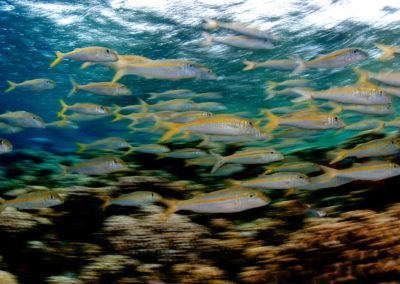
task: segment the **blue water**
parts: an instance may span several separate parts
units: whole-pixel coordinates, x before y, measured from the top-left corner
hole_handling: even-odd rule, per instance
[[[256,117],[260,108],[272,108],[276,106],[290,105],[286,96],[265,102],[265,80],[279,81],[296,78],[284,71],[275,71],[261,68],[246,72],[241,71],[244,60],[260,61],[298,56],[308,59],[346,47],[359,47],[368,51],[371,58],[357,65],[370,70],[399,69],[400,63],[398,59],[382,63],[376,60],[379,52],[372,43],[379,42],[391,45],[400,45],[398,35],[400,19],[399,4],[392,1],[371,1],[368,5],[361,1],[308,1],[306,5],[301,1],[265,1],[261,4],[257,1],[151,1],[147,3],[139,1],[89,1],[84,4],[79,1],[39,1],[7,0],[0,4],[0,73],[0,90],[7,89],[6,79],[17,82],[41,77],[53,79],[58,84],[55,90],[37,94],[13,92],[0,96],[0,113],[7,111],[25,110],[38,114],[47,122],[57,120],[56,113],[60,110],[59,99],[64,98],[69,105],[78,102],[93,102],[105,105],[125,105],[137,103],[137,96],[146,100],[148,92],[160,92],[172,89],[191,89],[197,92],[218,91],[225,97],[222,101],[231,113],[248,111]],[[79,92],[71,98],[65,98],[72,87],[67,76],[72,75],[80,84],[110,80],[115,72],[99,65],[80,71],[81,62],[64,60],[55,68],[48,68],[57,51],[67,52],[84,46],[104,46],[114,49],[120,54],[136,54],[154,59],[173,58],[183,58],[197,61],[206,65],[218,75],[218,81],[202,81],[184,80],[174,81],[145,79],[135,76],[126,76],[120,82],[130,87],[133,97],[105,97]],[[14,144],[15,149],[29,148],[35,144],[29,138],[45,138],[53,141],[59,151],[75,150],[74,142],[89,142],[112,135],[124,136],[140,144],[141,137],[126,133],[125,123],[111,123],[108,118],[97,122],[81,122],[79,130],[57,129],[27,130],[19,134],[2,135]],[[207,46],[201,45],[203,28],[202,23],[205,18],[213,18],[227,22],[234,21],[247,23],[271,29],[278,38],[275,49],[264,51],[252,51],[215,44]],[[317,89],[354,84],[357,79],[350,66],[333,70],[309,70],[299,77],[314,80]],[[334,146],[355,133],[344,133],[338,136],[328,131],[321,134],[312,146]],[[233,33],[221,29],[211,33],[225,35]],[[368,116],[357,116],[349,120],[358,121]],[[398,98],[393,98],[394,104],[398,108]],[[395,116],[382,118],[388,121]]]

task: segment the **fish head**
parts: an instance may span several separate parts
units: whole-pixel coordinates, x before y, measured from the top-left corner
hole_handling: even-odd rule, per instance
[[[295,175],[295,177],[298,182],[300,186],[307,185],[311,183],[311,180],[308,176],[304,174],[299,173]]]
[[[96,108],[96,113],[101,114],[108,114],[110,112],[110,108],[108,107],[100,106]]]
[[[203,66],[190,63],[185,67],[190,71],[190,72],[194,74],[196,79],[201,80],[216,80],[217,78],[216,74],[211,70]]]
[[[367,59],[369,56],[367,52],[366,51],[359,48],[350,49],[350,50],[348,54],[348,61],[351,62],[358,62]]]
[[[273,43],[269,40],[267,39],[263,39],[262,42],[264,44],[262,44],[264,48],[269,49],[275,48],[274,47]]]
[[[122,95],[120,96],[127,95],[131,95],[131,91],[125,86],[122,86],[116,89],[116,95]]]
[[[55,86],[56,85],[54,81],[49,79],[48,79],[44,81],[44,84],[45,88],[49,89],[53,89]]]
[[[273,162],[271,161],[280,161],[284,159],[284,158],[283,154],[276,150],[272,149],[267,152],[266,153],[266,157],[267,155],[266,160]]]
[[[157,193],[153,192],[149,192],[149,198],[150,198],[152,202],[157,202],[163,200],[163,197]]]
[[[400,150],[400,139],[397,138],[390,141],[391,144],[396,146],[397,148],[398,146]]]
[[[266,195],[259,191],[253,190],[244,190],[243,194],[242,195],[242,203],[245,207],[249,209],[267,205],[271,202],[270,198],[266,196]]]
[[[118,170],[128,169],[128,165],[122,160],[116,157],[111,159],[109,165],[111,169]]]
[[[339,117],[335,115],[329,115],[327,120],[327,124],[332,128],[338,129],[341,128],[345,127],[345,123]]]
[[[96,55],[100,58],[103,59],[99,61],[112,62],[118,61],[118,57],[119,59],[117,52],[113,50],[108,48],[104,48],[99,50]]]
[[[64,203],[64,198],[62,198],[58,193],[50,192],[46,200],[46,203],[47,207],[55,206]]]
[[[376,103],[379,104],[390,104],[391,106],[391,101],[389,97],[387,95],[385,91],[379,88],[374,88],[371,90],[372,94],[371,98],[376,98]]]
[[[400,165],[399,165],[395,163],[390,163],[390,169],[389,169],[391,173],[393,173],[395,175],[400,175]]]
[[[9,141],[5,139],[0,139],[0,146],[1,144],[0,148],[4,150],[2,152],[8,151],[7,152],[12,150],[13,146],[10,142],[11,141]]]

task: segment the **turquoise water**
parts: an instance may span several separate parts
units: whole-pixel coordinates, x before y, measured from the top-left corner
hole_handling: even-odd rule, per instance
[[[322,1],[260,1],[256,0],[202,1],[131,1],[125,0],[83,1],[43,1],[8,0],[0,2],[0,93],[8,88],[7,80],[18,82],[38,78],[49,78],[56,82],[56,89],[37,93],[13,91],[0,96],[0,113],[23,110],[37,114],[47,123],[59,120],[60,99],[64,99],[68,105],[85,102],[111,106],[139,105],[138,98],[148,101],[150,92],[162,92],[175,89],[190,89],[197,93],[218,92],[223,98],[210,100],[225,105],[227,110],[214,113],[243,114],[254,122],[263,117],[262,127],[268,122],[258,111],[293,105],[291,97],[281,96],[266,101],[266,81],[281,81],[291,79],[310,79],[314,89],[324,89],[355,84],[358,78],[351,68],[356,66],[371,71],[400,70],[399,56],[389,61],[378,61],[380,53],[374,42],[399,47],[400,5],[394,1]],[[113,136],[125,138],[135,146],[157,142],[160,136],[128,129],[129,120],[112,122],[113,116],[95,121],[78,122],[75,129],[63,128],[26,129],[18,133],[0,135],[14,145],[13,151],[0,156],[0,189],[5,192],[0,195],[7,200],[32,189],[55,189],[67,197],[65,203],[48,211],[29,210],[27,214],[11,212],[0,217],[0,243],[5,244],[0,250],[0,269],[12,271],[22,283],[68,283],[68,279],[79,279],[85,283],[214,283],[210,280],[225,280],[229,283],[296,283],[309,283],[312,275],[320,275],[326,269],[318,260],[320,256],[311,257],[316,263],[307,268],[310,274],[294,274],[286,280],[249,281],[242,273],[255,267],[260,271],[268,270],[246,250],[251,246],[280,247],[309,222],[308,215],[320,217],[319,208],[329,216],[347,220],[341,213],[362,209],[380,212],[399,201],[399,193],[392,190],[397,187],[398,178],[375,183],[356,181],[342,187],[311,192],[305,191],[286,197],[282,191],[267,192],[273,205],[235,214],[201,214],[180,212],[167,221],[160,221],[154,216],[164,211],[165,205],[139,209],[112,206],[105,211],[99,209],[105,194],[115,196],[135,190],[152,190],[167,198],[188,199],[197,194],[226,188],[225,178],[246,179],[255,177],[265,171],[261,166],[247,165],[238,173],[221,177],[209,176],[209,167],[184,167],[184,161],[177,159],[156,159],[155,155],[113,153],[129,164],[131,172],[97,176],[63,175],[60,164],[69,165],[105,154],[99,151],[77,154],[76,142],[87,143]],[[148,79],[133,75],[123,77],[119,82],[127,85],[134,95],[127,97],[100,96],[81,91],[67,98],[72,87],[69,76],[82,84],[111,81],[115,71],[99,65],[80,70],[81,62],[66,59],[53,68],[48,67],[56,57],[56,51],[67,52],[86,46],[101,46],[110,48],[122,55],[137,55],[155,59],[186,59],[202,63],[218,75],[216,80],[166,80]],[[329,163],[328,151],[399,133],[395,127],[385,129],[357,139],[357,132],[329,130],[312,133],[305,131],[298,137],[296,146],[278,149],[288,158],[325,164]],[[310,69],[296,76],[287,71],[259,68],[244,72],[243,60],[260,61],[301,57],[306,61],[349,46],[368,51],[369,59],[346,67],[334,69]],[[229,22],[241,22],[272,30],[276,38],[273,49],[264,51],[242,49],[219,44],[204,45],[202,32],[221,36],[235,34],[224,29],[204,30],[203,25],[206,18]],[[208,280],[193,277],[185,281],[182,272],[192,268],[177,269],[174,265],[183,263],[211,265],[223,271],[223,276]],[[347,124],[374,119],[389,121],[397,118],[400,107],[399,98],[390,95],[395,111],[394,115],[378,116],[345,112],[338,114]],[[199,142],[179,138],[166,144],[172,149],[195,147]],[[231,154],[246,144],[213,149],[223,154]],[[285,140],[280,139],[247,144],[272,147]],[[139,264],[158,265],[146,272],[147,267],[139,269]],[[104,260],[109,255],[122,257],[114,261]],[[48,280],[53,276],[69,277],[63,280]],[[350,166],[355,159],[350,159],[340,165]],[[386,158],[399,163],[397,155]],[[113,270],[104,269],[117,264],[122,264]],[[347,246],[351,247],[353,239],[348,238]],[[299,261],[309,256],[300,253]],[[360,276],[360,284],[369,278]],[[101,265],[97,272],[96,259]],[[393,273],[383,280],[392,279]],[[288,128],[280,126],[277,131]]]

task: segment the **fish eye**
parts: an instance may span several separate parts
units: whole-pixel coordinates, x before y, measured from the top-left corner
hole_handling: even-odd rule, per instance
[[[359,51],[359,49],[355,49],[354,51],[353,49],[353,53],[358,53]]]
[[[110,52],[110,50],[108,49],[106,49],[107,54],[111,53]]]
[[[336,115],[334,118],[335,121],[338,121],[338,117]]]
[[[298,176],[298,178],[303,179],[305,177],[301,176]]]
[[[383,95],[383,91],[381,90],[379,90],[379,94],[382,95]]]
[[[188,64],[188,67],[194,67],[193,64]]]
[[[249,196],[247,197],[251,198],[255,198],[255,194],[253,193],[251,193],[247,195]]]
[[[250,120],[249,125],[252,126],[253,126],[253,124]]]

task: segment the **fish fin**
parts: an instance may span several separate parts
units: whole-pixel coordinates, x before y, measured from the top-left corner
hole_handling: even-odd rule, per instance
[[[79,84],[74,80],[72,76],[70,76],[69,79],[72,85],[72,88],[68,95],[69,98],[71,96],[79,90]]]
[[[115,118],[111,121],[114,122],[116,122],[121,120],[124,119],[125,119],[125,115],[120,114],[119,112],[115,112],[114,114]]]
[[[241,186],[242,182],[241,184],[241,181],[236,180],[232,179],[226,179],[225,178],[224,183],[226,186],[235,187]]]
[[[63,176],[67,175],[67,173],[68,167],[64,165],[60,164],[60,166],[62,170],[62,174]]]
[[[11,81],[7,80],[8,85],[9,83],[9,88],[6,89],[5,93],[11,92],[12,91],[16,88],[17,84]]]
[[[171,214],[175,213],[178,209],[177,208],[177,202],[179,201],[172,199],[163,199],[159,201],[167,207],[162,216],[164,217],[162,218],[168,218]]]
[[[267,81],[268,90],[271,90],[277,88],[279,85],[279,83],[274,81]]]
[[[325,166],[321,165],[319,165],[322,171],[331,176],[337,176],[337,175],[339,171],[335,169]]]
[[[210,173],[213,173],[223,165],[224,165],[225,162],[224,157],[223,157],[220,155],[212,151],[210,151],[210,154],[216,158],[216,161]]]
[[[269,121],[267,125],[265,127],[265,131],[267,134],[271,132],[278,127],[279,123],[279,117],[275,115],[271,112],[269,110],[263,109],[260,111],[265,114],[269,119]]]
[[[130,145],[128,149],[123,155],[124,156],[130,155],[130,154],[134,152],[135,147],[134,147]]]
[[[60,112],[57,113],[57,114],[58,117],[62,117],[63,119],[64,120],[66,116],[64,114],[68,109],[68,105],[63,101],[65,100],[60,99],[60,103],[62,108],[61,108]]]
[[[345,151],[341,151],[337,153],[335,158],[328,163],[330,164],[334,164],[346,158],[347,154],[347,151],[343,150]]]
[[[157,119],[156,118],[156,122],[154,126],[154,129],[156,129],[159,127],[164,127],[168,129],[169,129],[168,132],[163,135],[158,142],[159,143],[165,142],[167,140],[174,136],[180,132],[181,128],[180,124],[173,123],[164,121]]]
[[[77,149],[76,154],[79,154],[85,151],[87,147],[86,146],[85,144],[81,143],[76,143],[77,147],[78,145],[78,151]]]
[[[275,97],[277,93],[272,90],[270,90],[268,89],[267,91],[269,95],[265,97],[264,101],[265,100],[268,100],[273,98]]]
[[[202,135],[201,138],[202,136],[202,141],[196,146],[199,147],[206,147],[206,145],[208,145],[210,141],[208,140],[210,139],[208,135]]]
[[[57,58],[56,56],[56,58],[50,65],[50,67],[54,67],[55,66],[59,63],[60,63],[63,58],[63,56],[64,54],[58,51],[56,53]]]
[[[329,102],[325,104],[328,105],[334,108],[329,112],[332,114],[337,114],[343,112],[344,108],[343,105],[338,104],[333,102]]]
[[[313,99],[312,94],[310,90],[308,90],[301,88],[293,88],[292,90],[296,93],[300,95],[301,96],[295,99],[291,100],[291,102],[295,103],[302,102],[306,100],[310,100]]]
[[[356,67],[352,67],[353,71],[355,72],[358,77],[357,83],[355,84],[359,84],[361,85],[367,83],[368,83],[369,76],[369,72],[360,68]]]
[[[242,69],[242,71],[246,71],[254,69],[257,67],[257,63],[253,61],[244,60],[243,62],[246,66]]]
[[[393,59],[395,53],[398,52],[397,48],[395,47],[390,46],[382,44],[377,43],[373,44],[382,51],[382,53],[379,58],[380,61],[386,61],[392,59]]]
[[[82,64],[80,68],[81,70],[85,69],[90,66],[94,65],[96,63],[90,62],[86,62]]]
[[[146,112],[149,110],[149,104],[144,101],[143,99],[139,98],[138,97],[139,104],[140,102],[140,107],[142,108],[141,112],[145,113]]]
[[[126,75],[126,71],[123,69],[121,69],[117,71],[112,79],[111,83],[114,83],[118,81],[123,77]]]
[[[296,188],[292,188],[288,189],[286,193],[285,192],[284,197],[294,194],[297,190]]]
[[[0,214],[5,210],[6,206],[3,204],[1,204],[0,207]]]
[[[202,35],[204,38],[203,43],[202,41],[202,45],[207,45],[212,43],[214,39],[214,38],[211,34],[204,32],[203,31]]]
[[[267,169],[262,173],[262,175],[266,175],[271,173],[275,170],[274,169],[273,167],[266,167],[263,169]]]
[[[111,199],[109,196],[99,196],[98,198],[102,200],[103,201],[105,202],[100,206],[100,208],[103,212],[109,205],[110,207],[110,203]]]
[[[203,23],[203,28],[208,29],[214,29],[218,28],[218,21],[210,19],[205,19],[206,23],[204,25]]]
[[[181,135],[180,139],[186,139],[190,137],[191,135],[192,134],[188,131],[184,131],[186,132],[183,132],[182,137]]]
[[[154,99],[158,99],[159,95],[159,93],[153,92],[149,93],[151,96],[147,99],[153,100]]]
[[[307,68],[306,62],[301,58],[299,57],[295,57],[294,59],[295,61],[298,65],[294,70],[292,73],[292,75],[298,75],[306,70]]]

